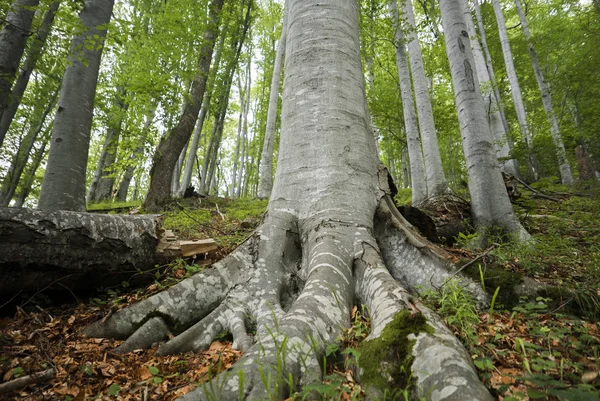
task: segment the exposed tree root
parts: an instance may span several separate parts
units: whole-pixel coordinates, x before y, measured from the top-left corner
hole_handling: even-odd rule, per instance
[[[377,217],[379,246],[370,228],[331,219],[300,219],[288,210],[272,207],[269,216],[253,236],[222,261],[167,290],[120,311],[87,327],[86,335],[127,339],[116,352],[128,352],[138,348],[150,347],[172,334],[173,338],[159,346],[157,353],[162,355],[207,348],[217,335],[227,330],[233,334],[235,348],[245,351],[244,356],[230,369],[185,396],[182,400],[219,400],[285,398],[292,391],[322,379],[321,363],[326,345],[333,342],[350,323],[350,311],[357,298],[369,308],[373,329],[368,341],[375,341],[399,312],[407,309],[425,317],[429,330],[402,341],[410,341],[411,358],[395,360],[398,369],[409,361],[413,364],[412,378],[417,396],[440,400],[451,399],[468,394],[471,400],[489,400],[490,396],[478,380],[468,354],[436,315],[413,298],[406,288],[420,284],[441,285],[452,270],[444,259],[443,251],[423,240],[407,225],[391,214],[383,197]],[[376,399],[385,389],[367,385],[371,399]],[[387,264],[404,285],[405,289],[388,273]],[[390,374],[389,387],[394,389],[394,376]],[[485,294],[479,293],[480,302],[485,302]],[[474,293],[476,288],[462,278]],[[381,365],[381,375],[390,367]]]

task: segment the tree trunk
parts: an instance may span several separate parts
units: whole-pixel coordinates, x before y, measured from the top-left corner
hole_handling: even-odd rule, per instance
[[[505,125],[502,118],[500,105],[494,93],[495,82],[491,78],[477,36],[468,1],[462,0],[465,7],[465,22],[467,26],[476,69],[484,104],[487,114],[496,154],[500,162],[501,170],[513,176],[519,177],[517,161],[509,157],[510,149],[509,142]]]
[[[20,144],[19,148],[13,159],[10,169],[4,179],[0,193],[0,207],[4,207],[8,206],[16,190],[31,153],[36,142],[37,138],[42,131],[48,114],[55,108],[60,87],[57,87],[54,93],[50,99],[37,124],[31,126],[30,130],[24,140]]]
[[[490,235],[508,234],[518,241],[525,241],[530,237],[521,225],[513,211],[504,183],[496,156],[477,77],[474,67],[475,63],[471,49],[467,28],[464,18],[464,6],[462,0],[441,0],[440,5],[448,58],[449,60],[464,151],[467,167],[469,191],[471,200],[473,219],[482,245],[486,245]]]
[[[177,125],[171,131],[168,137],[161,142],[156,151],[150,175],[150,185],[147,197],[144,204],[147,210],[157,210],[169,197],[173,170],[182,151],[189,140],[195,125],[204,95],[209,74],[213,51],[219,30],[219,24],[224,0],[213,0],[210,5],[208,24],[203,36],[198,65],[198,69],[191,86],[190,95],[184,106],[184,110]]]
[[[221,262],[164,292],[122,310],[86,328],[87,335],[127,339],[116,351],[127,352],[163,340],[170,331],[177,334],[156,351],[160,355],[205,348],[225,329],[233,335],[234,346],[246,352],[232,368],[184,396],[181,400],[286,399],[293,390],[322,380],[324,351],[349,325],[355,297],[370,310],[372,331],[365,343],[376,344],[382,333],[391,330],[390,322],[410,319],[409,307],[424,327],[412,335],[408,354],[403,357],[388,349],[374,356],[374,364],[362,366],[363,387],[373,399],[382,399],[385,390],[400,391],[398,375],[387,372],[406,372],[406,379],[414,384],[413,398],[427,397],[433,390],[439,400],[462,399],[487,401],[493,399],[477,377],[469,355],[434,313],[412,298],[389,273],[386,263],[400,276],[409,270],[411,282],[431,287],[451,274],[433,248],[423,243],[390,212],[386,172],[378,169],[375,142],[369,126],[359,46],[357,1],[344,0],[289,0],[289,26],[285,68],[281,139],[276,177],[266,218],[257,233]],[[379,222],[379,240],[398,254],[385,261],[374,236]],[[384,377],[383,385],[366,380],[368,376]],[[257,330],[252,337],[245,326],[249,320]],[[478,283],[471,282],[469,288],[481,292]],[[405,343],[408,339],[403,336],[397,340]]]
[[[14,206],[17,208],[22,208],[31,191],[35,178],[36,173],[46,155],[46,149],[51,137],[51,126],[44,134],[39,144],[39,147],[35,153],[32,161],[24,173],[25,179],[20,185],[21,189],[15,198],[15,202]]]
[[[196,162],[197,149],[207,113],[210,107],[211,100],[215,85],[216,80],[220,66],[222,52],[226,35],[223,31],[215,54],[213,66],[211,70],[211,77],[204,97],[192,140],[186,161],[179,196],[182,196],[186,189],[190,186],[193,167]]]
[[[248,115],[250,111],[251,89],[252,80],[251,79],[251,66],[252,62],[251,57],[251,51],[248,60],[246,74],[245,94],[246,98],[244,103],[244,107],[242,119],[241,146],[241,156],[239,174],[240,179],[238,180],[235,197],[240,198],[242,195],[242,191],[244,179],[244,175],[247,173],[246,168],[247,141],[248,133]]]
[[[545,81],[538,57],[532,42],[527,20],[523,11],[520,0],[515,0],[517,10],[521,23],[522,29],[528,45],[528,48],[535,75],[541,95],[543,105],[550,127],[551,134],[556,148],[557,156],[562,183],[566,185],[572,185],[574,181],[569,162],[566,155],[566,151],[552,103],[552,97],[549,89]]]
[[[127,112],[128,106],[124,101],[125,92],[123,88],[120,88],[116,96],[114,110],[109,122],[105,140],[95,173],[86,198],[87,203],[97,203],[111,199],[115,180],[112,169],[116,159],[120,135],[124,118],[124,114]]]
[[[17,111],[24,93],[28,85],[30,77],[36,65],[51,29],[53,24],[54,19],[60,5],[60,1],[54,1],[49,6],[38,29],[36,34],[33,35],[33,39],[29,51],[10,94],[10,98],[7,106],[3,113],[0,112],[0,137],[4,138]],[[3,143],[0,138],[0,146]]]
[[[406,56],[405,41],[404,35],[398,19],[397,0],[392,0],[388,3],[395,34],[396,62],[400,83],[400,88],[404,118],[404,122],[406,133],[407,148],[409,157],[410,179],[405,181],[408,185],[412,187],[412,204],[417,205],[427,198],[427,188],[428,182],[426,176],[420,137],[415,109],[409,68]]]
[[[527,164],[529,177],[536,182],[539,177],[539,169],[537,159],[534,153],[533,142],[533,138],[527,122],[527,115],[518,79],[513,61],[513,57],[507,31],[503,12],[499,0],[492,0],[493,5],[499,32],[500,40],[508,78],[510,83],[512,97],[518,121],[522,139],[525,143],[527,147]]]
[[[154,119],[156,111],[156,107],[152,106],[146,117],[146,121],[143,128],[141,137],[139,138],[138,143],[135,149],[128,159],[127,165],[119,186],[116,197],[119,202],[125,202],[128,194],[130,183],[136,169],[140,157],[144,151],[145,138]]]
[[[39,0],[16,0],[11,6],[6,16],[6,20],[4,26],[0,32],[0,115],[3,114],[10,100],[10,94],[12,85],[24,51],[27,39],[30,35],[31,26],[35,12],[35,7],[39,5]],[[1,148],[6,132],[0,133],[0,146]]]
[[[417,109],[424,160],[427,183],[427,196],[429,197],[438,195],[447,192],[449,188],[443,169],[436,131],[426,75],[419,41],[416,33],[417,31],[411,0],[402,0],[402,8],[405,25],[405,34],[410,63]]]
[[[277,46],[276,57],[274,63],[271,83],[266,126],[259,170],[259,182],[258,199],[268,199],[271,193],[273,184],[273,157],[279,99],[280,85],[284,56],[286,51],[287,19],[287,10],[286,1],[284,4],[284,15],[280,39]]]
[[[575,154],[578,165],[579,177],[581,181],[593,180],[596,176],[593,164],[584,146],[578,145],[575,149]]]
[[[39,209],[85,211],[85,191],[87,162],[96,88],[107,25],[111,18],[114,0],[87,0],[79,16],[84,31],[73,37],[69,57],[62,84],[58,107],[54,122],[50,151],[38,205]]]

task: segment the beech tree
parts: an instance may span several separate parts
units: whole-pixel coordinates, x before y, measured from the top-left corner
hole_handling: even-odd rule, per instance
[[[85,211],[85,185],[89,143],[94,107],[94,100],[104,40],[115,0],[86,0],[79,15],[82,27],[80,32],[74,35],[58,101],[58,107],[54,121],[50,150],[38,205],[39,209]]]
[[[425,173],[425,168],[417,119],[415,108],[409,68],[406,53],[405,39],[404,34],[399,22],[397,0],[391,0],[388,4],[394,30],[396,52],[396,61],[399,78],[400,89],[406,134],[407,150],[408,150],[412,192],[412,203],[416,205],[423,201],[427,198],[427,181]]]
[[[464,0],[441,0],[440,4],[447,52],[451,70],[465,158],[467,163],[468,181],[473,219],[479,234],[481,243],[485,245],[490,234],[507,234],[517,241],[527,241],[530,237],[516,217],[509,199],[494,150],[492,137],[488,123],[475,67],[475,62],[471,48],[467,26],[464,19]]]
[[[2,115],[8,104],[12,85],[22,56],[24,51],[27,39],[30,35],[30,31],[35,11],[35,7],[39,4],[39,0],[17,0],[10,6],[4,26],[0,32],[0,115]],[[1,146],[5,136],[5,132],[0,134],[0,146]]]
[[[370,397],[380,399],[401,380],[401,371],[414,382],[416,398],[432,395],[437,399],[493,400],[476,375],[470,356],[437,316],[407,292],[391,274],[408,285],[438,286],[453,273],[434,246],[420,242],[395,210],[390,197],[386,170],[378,163],[375,142],[370,129],[360,55],[357,2],[345,0],[290,0],[279,160],[267,215],[256,233],[223,261],[162,293],[120,311],[88,327],[87,335],[127,339],[116,351],[127,352],[164,339],[171,331],[175,336],[158,349],[160,355],[206,348],[223,329],[232,332],[235,347],[246,352],[230,370],[222,373],[205,385],[183,396],[183,400],[228,399],[284,399],[293,390],[321,380],[324,351],[349,324],[355,297],[370,310],[372,330],[359,361],[375,361],[370,365],[362,365],[364,384]],[[377,348],[378,339],[384,332],[394,338],[393,327],[400,325],[413,333],[407,357],[413,360],[410,369],[395,348]],[[464,285],[485,303],[479,284],[462,277]],[[369,374],[382,380],[368,381]],[[404,333],[398,344],[407,341]]]
[[[541,95],[543,105],[548,121],[553,140],[556,147],[556,151],[562,183],[568,185],[573,184],[574,181],[569,162],[566,155],[565,146],[561,134],[558,121],[552,103],[552,96],[544,77],[540,63],[531,38],[531,34],[529,30],[528,23],[519,0],[515,0],[516,8],[521,24],[522,29],[528,45],[528,50],[532,63],[536,79]]]

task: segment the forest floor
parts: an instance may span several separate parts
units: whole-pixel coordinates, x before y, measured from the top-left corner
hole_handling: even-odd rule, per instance
[[[48,378],[10,393],[0,393],[0,400],[54,400],[69,401],[102,400],[173,400],[232,365],[241,355],[231,348],[230,338],[226,332],[205,351],[162,357],[154,357],[154,350],[139,350],[127,355],[118,355],[111,352],[120,343],[116,340],[87,338],[80,333],[86,325],[130,304],[155,293],[204,268],[189,261],[178,260],[165,267],[155,281],[143,288],[131,288],[125,283],[117,288],[103,289],[91,297],[69,294],[69,300],[58,307],[43,292],[22,300],[15,313],[0,319],[0,384],[52,368]],[[600,400],[600,328],[597,304],[581,305],[586,318],[569,316],[561,306],[549,308],[549,300],[542,298],[522,302],[507,310],[496,301],[488,311],[476,311],[472,299],[455,283],[450,282],[438,291],[424,294],[427,302],[438,310],[469,351],[483,381],[498,400]],[[515,205],[526,227],[536,240],[534,247],[495,244],[491,249],[476,251],[460,248],[470,240],[469,234],[461,235],[456,246],[448,249],[460,263],[474,259],[483,267],[500,267],[551,284],[576,289],[575,294],[592,294],[564,302],[594,302],[600,295],[600,188],[578,188],[579,195],[541,183],[538,190],[555,199],[539,198],[540,193],[523,190]],[[218,256],[224,256],[248,236],[260,221],[267,204],[263,201],[214,199],[184,199],[173,203],[165,212],[164,225],[181,238],[214,238],[220,246]],[[359,305],[353,309],[353,326],[342,335],[339,344],[328,349],[327,373],[323,383],[310,387],[326,400],[361,400],[363,393],[350,368],[360,356],[356,347],[369,333],[368,314]],[[117,208],[120,212],[133,210],[136,205],[98,205],[95,209]],[[399,389],[397,399],[404,400],[407,389]],[[289,399],[302,400],[304,394],[293,394]]]

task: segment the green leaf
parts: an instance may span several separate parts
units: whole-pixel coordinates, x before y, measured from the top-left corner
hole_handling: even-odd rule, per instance
[[[148,369],[150,373],[154,376],[155,376],[159,373],[159,369],[153,366],[149,366]]]
[[[535,399],[539,399],[546,398],[546,394],[545,392],[541,392],[537,390],[533,389],[528,389],[527,391],[527,395],[531,398]]]
[[[120,390],[120,386],[117,384],[115,383],[111,384],[111,385],[108,390],[108,394],[112,396],[117,396]]]

